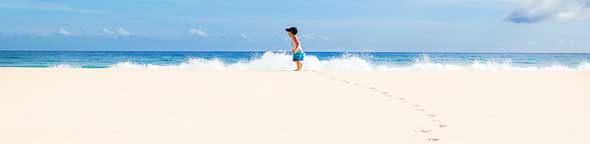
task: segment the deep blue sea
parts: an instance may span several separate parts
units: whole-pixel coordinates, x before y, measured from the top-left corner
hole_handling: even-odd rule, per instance
[[[414,70],[480,70],[484,71],[493,70],[543,70],[590,71],[590,54],[535,53],[432,53],[398,52],[306,52],[303,68],[315,70],[344,70],[377,71]],[[291,60],[291,54],[286,52],[165,52],[143,51],[0,51],[0,67],[25,67],[50,68],[173,68],[203,70],[288,70],[293,69],[294,65]]]

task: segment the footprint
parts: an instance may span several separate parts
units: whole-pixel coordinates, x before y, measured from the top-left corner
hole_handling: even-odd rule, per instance
[[[439,124],[438,126],[441,128],[447,127],[447,125],[445,124]]]
[[[429,138],[426,140],[435,142],[441,140],[437,138]]]
[[[414,107],[420,107],[420,105],[414,105]]]
[[[418,111],[420,111],[424,112],[426,110],[421,108],[419,109],[415,109]]]
[[[390,93],[387,92],[381,92],[381,93],[386,95]]]
[[[436,115],[434,114],[429,114],[426,116],[432,117],[436,117]]]
[[[430,130],[420,130],[421,133],[430,133],[432,131]]]

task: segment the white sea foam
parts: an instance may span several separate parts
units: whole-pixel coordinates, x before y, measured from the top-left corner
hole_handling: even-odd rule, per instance
[[[485,61],[487,62],[476,61],[466,64],[452,64],[432,62],[428,56],[424,55],[420,58],[415,60],[413,64],[404,65],[384,64],[376,64],[362,57],[351,55],[344,55],[339,57],[326,60],[320,60],[315,56],[311,55],[307,55],[304,62],[304,69],[311,70],[349,71],[590,71],[590,62],[582,62],[578,67],[569,67],[561,65],[554,65],[542,67],[521,67],[515,66],[509,61]],[[175,65],[166,65],[140,64],[129,62],[123,62],[112,65],[111,68],[116,68],[135,69],[139,68],[156,69],[169,69],[176,68],[202,70],[230,70],[234,71],[245,70],[268,70],[272,71],[279,70],[289,70],[294,69],[294,65],[289,54],[285,53],[271,52],[266,52],[260,56],[250,60],[245,60],[234,63],[227,63],[219,59],[212,59],[192,58],[183,63]]]
[[[590,62],[584,62],[578,66],[577,69],[577,70],[590,71]]]
[[[77,68],[73,66],[68,64],[59,64],[57,65],[51,66],[51,68]]]

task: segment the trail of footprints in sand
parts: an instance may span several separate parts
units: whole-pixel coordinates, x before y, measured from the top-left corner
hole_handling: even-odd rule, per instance
[[[449,126],[442,121],[443,120],[438,119],[436,114],[430,113],[428,113],[426,109],[420,105],[418,104],[413,104],[404,97],[397,96],[397,97],[394,96],[390,93],[384,90],[381,90],[375,87],[360,83],[334,77],[317,71],[311,71],[321,76],[334,81],[338,81],[348,85],[351,85],[361,87],[366,89],[397,101],[401,104],[403,104],[407,105],[412,108],[413,108],[414,111],[419,112],[424,114],[425,118],[429,119],[435,127],[436,128],[441,129],[446,127]],[[413,131],[414,133],[421,134],[426,137],[425,140],[427,143],[440,141],[440,139],[438,138],[432,137],[433,129],[419,129]]]

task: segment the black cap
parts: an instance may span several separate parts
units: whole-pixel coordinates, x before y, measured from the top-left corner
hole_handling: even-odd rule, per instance
[[[291,28],[286,28],[287,33],[288,32],[290,32],[295,35],[296,35],[298,31],[296,27],[289,27]]]

